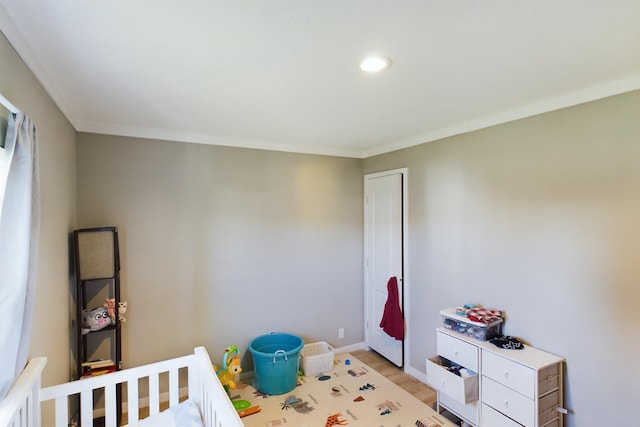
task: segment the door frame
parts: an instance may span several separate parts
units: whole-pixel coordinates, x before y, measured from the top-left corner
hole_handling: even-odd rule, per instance
[[[402,296],[401,307],[405,323],[405,336],[403,342],[402,370],[405,372],[408,366],[407,361],[410,354],[410,339],[411,335],[409,310],[410,292],[409,268],[408,261],[409,257],[408,244],[408,167],[379,172],[366,174],[364,176],[363,212],[364,216],[363,221],[364,234],[363,242],[364,246],[363,255],[363,280],[364,314],[365,346],[369,347],[369,329],[367,325],[370,309],[368,302],[368,284],[367,263],[368,253],[367,214],[368,179],[398,174],[402,175],[402,278],[398,278],[402,287]]]

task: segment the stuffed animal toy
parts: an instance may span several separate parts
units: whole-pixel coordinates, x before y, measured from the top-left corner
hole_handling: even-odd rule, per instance
[[[124,313],[126,312],[128,304],[127,301],[123,301],[125,302],[118,302],[118,320],[123,323],[126,322],[126,318],[124,317]]]
[[[223,361],[223,368],[217,369],[214,365],[214,369],[221,383],[227,392],[231,389],[236,389],[237,387],[236,381],[237,375],[241,373],[241,359],[236,346],[231,346],[225,350]]]
[[[97,331],[111,325],[111,319],[108,312],[107,308],[103,307],[96,307],[98,308],[84,309],[82,313],[82,324],[81,333],[85,335],[92,331]]]
[[[116,307],[115,301],[116,300],[112,298],[109,298],[105,299],[105,304],[103,304],[103,307],[107,309],[109,317],[111,318],[111,324],[115,324],[116,322],[115,305]]]

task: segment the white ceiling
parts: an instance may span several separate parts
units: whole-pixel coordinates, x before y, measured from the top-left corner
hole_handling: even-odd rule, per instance
[[[640,0],[627,0],[133,0],[0,0],[0,28],[69,120],[78,131],[353,157],[364,157],[640,88]],[[391,57],[394,66],[380,74],[367,75],[357,68],[361,59],[372,52]]]

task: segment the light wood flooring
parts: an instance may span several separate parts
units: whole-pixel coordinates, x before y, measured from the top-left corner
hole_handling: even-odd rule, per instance
[[[436,391],[414,377],[408,374],[404,373],[402,369],[398,367],[374,351],[366,350],[357,350],[350,353],[355,357],[381,374],[400,387],[434,409],[436,401]]]

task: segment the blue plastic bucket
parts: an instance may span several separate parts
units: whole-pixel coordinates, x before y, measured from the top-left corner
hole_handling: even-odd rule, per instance
[[[264,394],[277,395],[286,393],[294,389],[297,383],[299,364],[299,355],[304,343],[300,337],[294,335],[282,333],[273,333],[260,336],[251,341],[248,348],[253,357],[255,380],[255,388]]]

